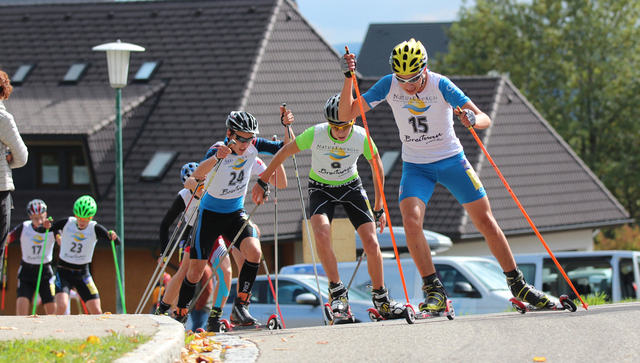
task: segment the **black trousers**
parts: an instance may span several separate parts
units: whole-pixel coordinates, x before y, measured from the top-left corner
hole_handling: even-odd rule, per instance
[[[0,249],[3,253],[5,243],[7,239],[10,228],[11,212],[12,207],[11,191],[0,191]]]

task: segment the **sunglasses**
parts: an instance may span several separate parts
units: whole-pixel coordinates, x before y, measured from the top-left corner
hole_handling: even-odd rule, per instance
[[[422,77],[423,73],[422,69],[418,74],[408,79],[406,79],[400,78],[396,73],[395,77],[398,82],[398,83],[403,84],[411,83],[412,84],[417,82]]]
[[[344,125],[338,126],[334,125],[330,125],[331,128],[336,131],[341,131],[350,127],[354,124],[355,120],[352,120],[352,121]]]
[[[252,136],[249,138],[245,138],[238,135],[234,133],[235,137],[236,135],[235,139],[240,143],[248,143],[252,141],[255,137],[256,136]]]
[[[91,221],[93,217],[84,218],[76,216],[76,218],[78,221],[87,222]]]

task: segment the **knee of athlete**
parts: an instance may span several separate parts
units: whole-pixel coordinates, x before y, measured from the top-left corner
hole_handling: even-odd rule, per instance
[[[379,245],[376,239],[372,238],[373,239],[363,239],[362,241],[364,252],[365,252],[367,256],[375,256],[381,253]]]
[[[423,232],[423,221],[419,218],[416,216],[403,216],[403,224],[405,231],[406,234],[422,234]]]
[[[314,236],[316,244],[322,246],[330,245],[331,243],[331,233],[330,228],[328,229],[319,229],[318,231],[314,231]]]

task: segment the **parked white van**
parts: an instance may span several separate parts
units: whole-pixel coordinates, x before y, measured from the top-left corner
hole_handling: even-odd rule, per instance
[[[608,296],[608,301],[617,302],[627,299],[638,299],[637,289],[640,282],[640,252],[612,250],[611,251],[575,252],[558,252],[554,255],[580,295],[604,293]],[[555,296],[566,294],[574,300],[576,296],[547,252],[534,254],[514,254],[515,259],[527,282],[532,284],[548,294]]]
[[[444,256],[434,256],[433,260],[439,277],[445,288],[457,315],[470,314],[482,314],[508,311],[511,307],[509,300],[512,296],[508,288],[505,277],[499,265],[494,260],[478,257]],[[417,310],[419,303],[424,301],[426,296],[422,289],[422,279],[411,257],[400,259],[410,302]],[[404,291],[396,259],[384,259],[384,265],[385,285],[389,290],[392,297],[399,302],[406,302]],[[360,265],[350,288],[364,292],[370,297],[371,291],[366,258]],[[359,262],[339,262],[338,267],[342,281],[346,286],[352,277],[358,263]],[[284,274],[314,274],[313,264],[297,264],[283,267],[280,272]],[[325,275],[322,266],[318,262],[316,266],[320,275]]]

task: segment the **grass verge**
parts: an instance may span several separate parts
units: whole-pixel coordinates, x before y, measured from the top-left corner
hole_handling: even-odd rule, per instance
[[[0,350],[2,357],[2,361],[26,363],[35,362],[78,362],[87,363],[110,362],[133,350],[139,345],[151,340],[149,336],[141,335],[118,335],[113,332],[112,336],[102,337],[91,336],[85,340],[62,340],[50,339],[28,340],[20,339],[9,341],[0,341]]]

